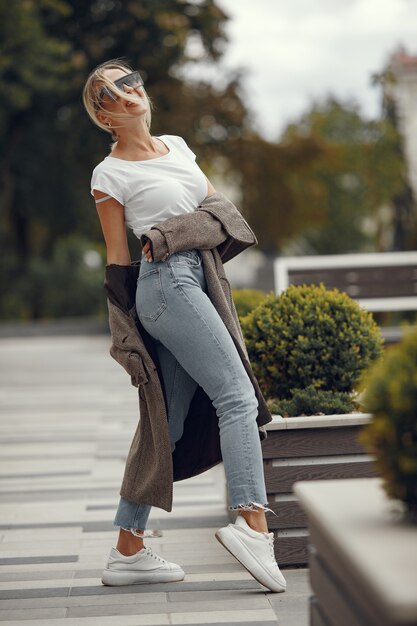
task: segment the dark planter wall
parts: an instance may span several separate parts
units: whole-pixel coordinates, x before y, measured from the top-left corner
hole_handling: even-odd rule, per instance
[[[268,437],[262,444],[265,477],[269,506],[278,516],[267,512],[268,528],[275,533],[275,554],[279,566],[308,565],[308,555],[307,548],[308,542],[307,519],[292,489],[294,482],[304,480],[320,480],[344,478],[360,478],[376,476],[372,460],[357,440],[357,435],[363,425],[349,425],[345,426],[268,430]]]

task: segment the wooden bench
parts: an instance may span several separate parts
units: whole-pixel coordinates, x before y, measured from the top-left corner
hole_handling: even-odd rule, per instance
[[[348,254],[278,257],[274,262],[274,286],[276,295],[280,294],[291,284],[318,284],[322,282],[328,290],[335,288],[346,293],[366,310],[373,312],[388,312],[417,311],[417,251],[370,253],[354,253]],[[382,327],[381,331],[387,343],[394,343],[400,339],[403,331],[398,327]]]

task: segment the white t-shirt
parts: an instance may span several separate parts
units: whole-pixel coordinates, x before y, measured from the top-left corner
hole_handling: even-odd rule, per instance
[[[208,194],[207,180],[195,161],[196,157],[182,137],[173,135],[161,135],[160,138],[170,150],[167,154],[146,161],[130,161],[109,156],[105,157],[93,170],[91,181],[91,196],[95,188],[111,196],[124,205],[126,223],[138,238],[155,224],[173,216],[193,212]]]

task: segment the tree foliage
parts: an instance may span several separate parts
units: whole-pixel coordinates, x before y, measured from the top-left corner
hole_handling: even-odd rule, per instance
[[[323,205],[325,190],[310,173],[315,163],[320,157],[324,149],[322,142],[310,137],[297,137],[288,142],[272,143],[252,134],[236,142],[240,155],[235,155],[234,162],[239,164],[241,176],[240,180],[242,192],[242,209],[255,231],[263,249],[273,255],[280,251],[283,245],[299,232],[309,226],[324,223]]]
[[[257,234],[260,249],[275,256],[299,237],[308,249],[321,254],[383,248],[382,225],[369,235],[363,231],[363,219],[370,218],[378,225],[380,205],[395,204],[397,250],[415,245],[410,196],[393,107],[385,106],[381,121],[365,121],[354,103],[341,103],[332,98],[314,104],[300,119],[289,125],[279,142],[268,142],[253,131],[253,114],[242,95],[242,71],[234,71],[213,84],[201,69],[197,80],[184,79],[187,64],[203,61],[216,66],[228,42],[225,30],[228,17],[214,0],[159,0],[145,3],[128,0],[19,0],[0,3],[0,242],[4,261],[0,269],[1,289],[13,284],[22,296],[14,300],[0,293],[0,316],[44,317],[53,310],[39,301],[19,304],[25,297],[25,283],[33,278],[33,268],[51,268],[67,239],[80,238],[79,252],[90,240],[92,249],[103,245],[101,228],[89,190],[92,169],[109,151],[111,136],[93,127],[82,105],[81,90],[90,69],[109,58],[122,57],[144,74],[148,91],[154,104],[152,134],[168,133],[182,135],[198,155],[199,164],[207,175],[220,174],[224,182],[240,186],[241,200],[239,207]],[[139,255],[137,239],[128,231],[133,258]],[[81,302],[77,310],[86,311]],[[101,293],[101,281],[95,287]]]
[[[288,126],[277,144],[267,144],[258,140],[251,142],[248,150],[250,157],[244,160],[244,173],[242,177],[244,205],[265,248],[277,252],[295,237],[302,235],[307,249],[319,254],[343,253],[364,250],[384,250],[386,237],[379,213],[382,206],[390,206],[407,192],[404,157],[399,150],[399,131],[392,116],[384,115],[378,120],[366,120],[355,102],[342,102],[330,97],[313,104],[307,112]],[[409,228],[409,239],[405,235],[396,249],[406,249],[412,245],[414,233]],[[366,217],[374,224],[374,232],[368,233],[363,227]]]
[[[34,259],[52,264],[55,248],[61,239],[73,235],[101,242],[102,234],[89,190],[92,168],[108,153],[110,136],[93,128],[82,105],[81,93],[88,71],[108,58],[123,57],[143,71],[155,108],[153,134],[164,132],[183,135],[194,148],[196,136],[200,143],[207,143],[211,154],[219,153],[230,125],[232,137],[237,137],[246,123],[246,112],[238,94],[238,77],[234,78],[219,91],[203,80],[191,88],[180,76],[180,68],[186,63],[203,58],[214,63],[220,58],[226,39],[224,28],[227,17],[213,0],[207,0],[197,5],[192,2],[176,0],[160,0],[154,3],[138,3],[125,0],[97,0],[93,2],[58,0],[18,0],[0,5],[0,34],[2,41],[0,61],[0,129],[2,149],[0,176],[0,244],[7,261],[3,266],[2,285],[27,280]],[[32,311],[33,316],[42,317],[47,312],[37,305]],[[133,256],[139,251],[137,243],[129,232]]]

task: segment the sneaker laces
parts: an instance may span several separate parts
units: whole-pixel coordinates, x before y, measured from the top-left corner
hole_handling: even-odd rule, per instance
[[[271,559],[273,565],[277,567],[278,567],[278,565],[276,561],[274,549],[274,535],[271,531],[271,533],[268,533],[267,538],[270,549]]]
[[[145,551],[147,555],[163,563],[166,563],[166,560],[161,557],[153,552],[152,548],[147,546],[146,548],[145,546]]]

